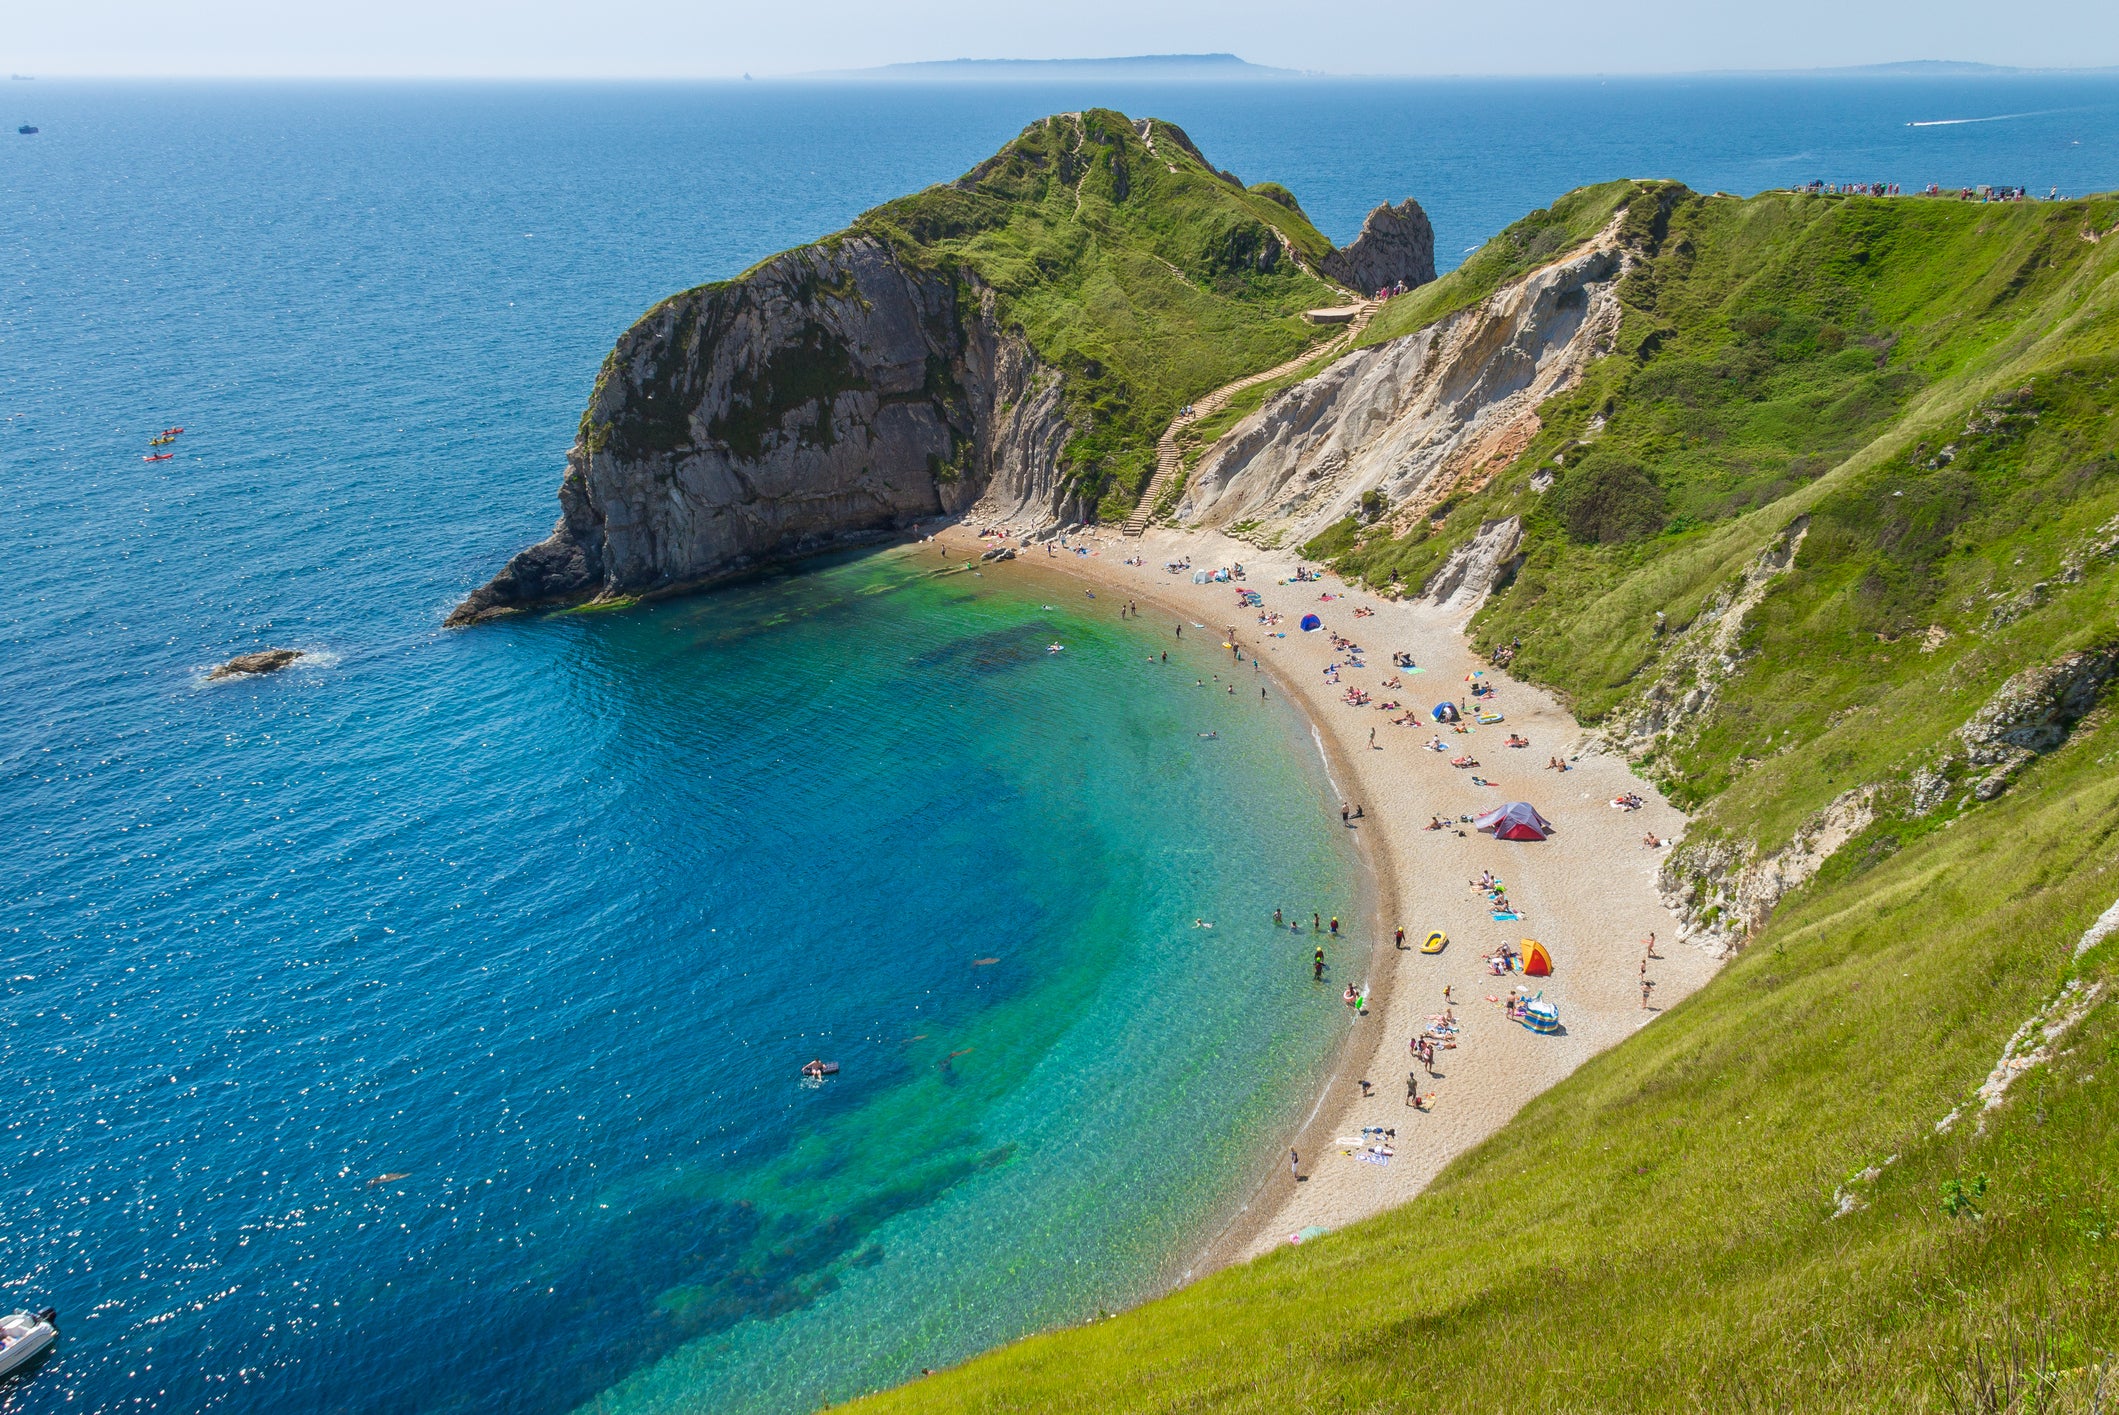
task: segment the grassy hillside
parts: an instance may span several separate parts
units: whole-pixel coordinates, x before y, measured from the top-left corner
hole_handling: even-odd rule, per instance
[[[1332,249],[1286,190],[1270,182],[1251,189],[1212,167],[1178,128],[1149,119],[1143,131],[1121,113],[1091,110],[1042,120],[959,181],[900,199],[862,215],[853,229],[886,238],[909,262],[928,268],[962,270],[996,293],[1004,321],[1018,326],[1042,358],[1065,373],[1076,434],[1066,452],[1070,471],[1108,519],[1129,512],[1154,470],[1154,440],[1184,402],[1258,368],[1280,363],[1331,333],[1300,320],[1301,311],[1341,300],[1338,289],[1306,268]]]
[[[1744,201],[1631,182],[1579,193],[1482,251],[1480,270],[1403,318],[1445,314],[1616,217],[1633,256],[1616,350],[1544,410],[1545,430],[1517,462],[1450,508],[1440,531],[1347,533],[1343,569],[1415,586],[1485,519],[1522,515],[1526,558],[1473,631],[1625,738],[1696,817],[1672,880],[1711,893],[1724,873],[1813,829],[1832,803],[1865,802],[1848,841],[1779,907],[1715,982],[1543,1097],[1406,1208],[1214,1278],[1108,1321],[1031,1339],[870,1403],[879,1410],[2088,1409],[2119,1331],[2119,942],[2075,952],[2086,927],[2119,897],[2119,735],[2104,693],[2076,700],[2010,775],[1973,763],[1961,731],[2012,677],[2119,639],[2119,201],[1999,206],[1772,194]],[[2083,1015],[1991,1110],[1975,1094],[2028,1019],[2071,1014]]]

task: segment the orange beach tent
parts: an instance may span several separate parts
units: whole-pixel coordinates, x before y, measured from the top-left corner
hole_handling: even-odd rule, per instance
[[[1545,946],[1535,940],[1525,939],[1523,943],[1524,971],[1527,976],[1551,976],[1553,969],[1552,958]]]

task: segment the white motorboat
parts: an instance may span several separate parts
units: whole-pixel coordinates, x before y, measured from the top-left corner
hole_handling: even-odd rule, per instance
[[[37,1312],[21,1311],[0,1318],[0,1377],[4,1377],[33,1360],[57,1340],[56,1311],[47,1308]]]

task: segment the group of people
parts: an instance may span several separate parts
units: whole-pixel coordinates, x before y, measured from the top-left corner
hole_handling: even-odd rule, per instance
[[[1958,200],[1982,202],[2021,202],[2034,199],[2025,187],[2019,186],[1970,186],[1948,191],[1936,183],[1930,183],[1917,194],[1928,197],[1951,197]],[[1905,195],[1902,186],[1895,183],[1870,182],[1830,183],[1820,180],[1814,180],[1794,190],[1811,194],[1859,195],[1877,197],[1893,197]],[[2056,186],[2049,191],[2048,200],[2061,200]]]

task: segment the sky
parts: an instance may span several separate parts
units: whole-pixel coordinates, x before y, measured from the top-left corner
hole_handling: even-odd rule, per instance
[[[1071,0],[1058,5],[989,0],[802,0],[795,5],[723,0],[9,0],[0,30],[0,69],[37,76],[635,78],[771,77],[929,59],[1095,57],[1127,54],[1228,51],[1260,64],[1324,72],[1385,75],[1606,74],[1832,67],[1917,59],[1951,59],[2030,67],[2119,66],[2119,5],[2107,0],[1739,0],[1446,0],[1335,0],[1328,13],[1279,0]]]

